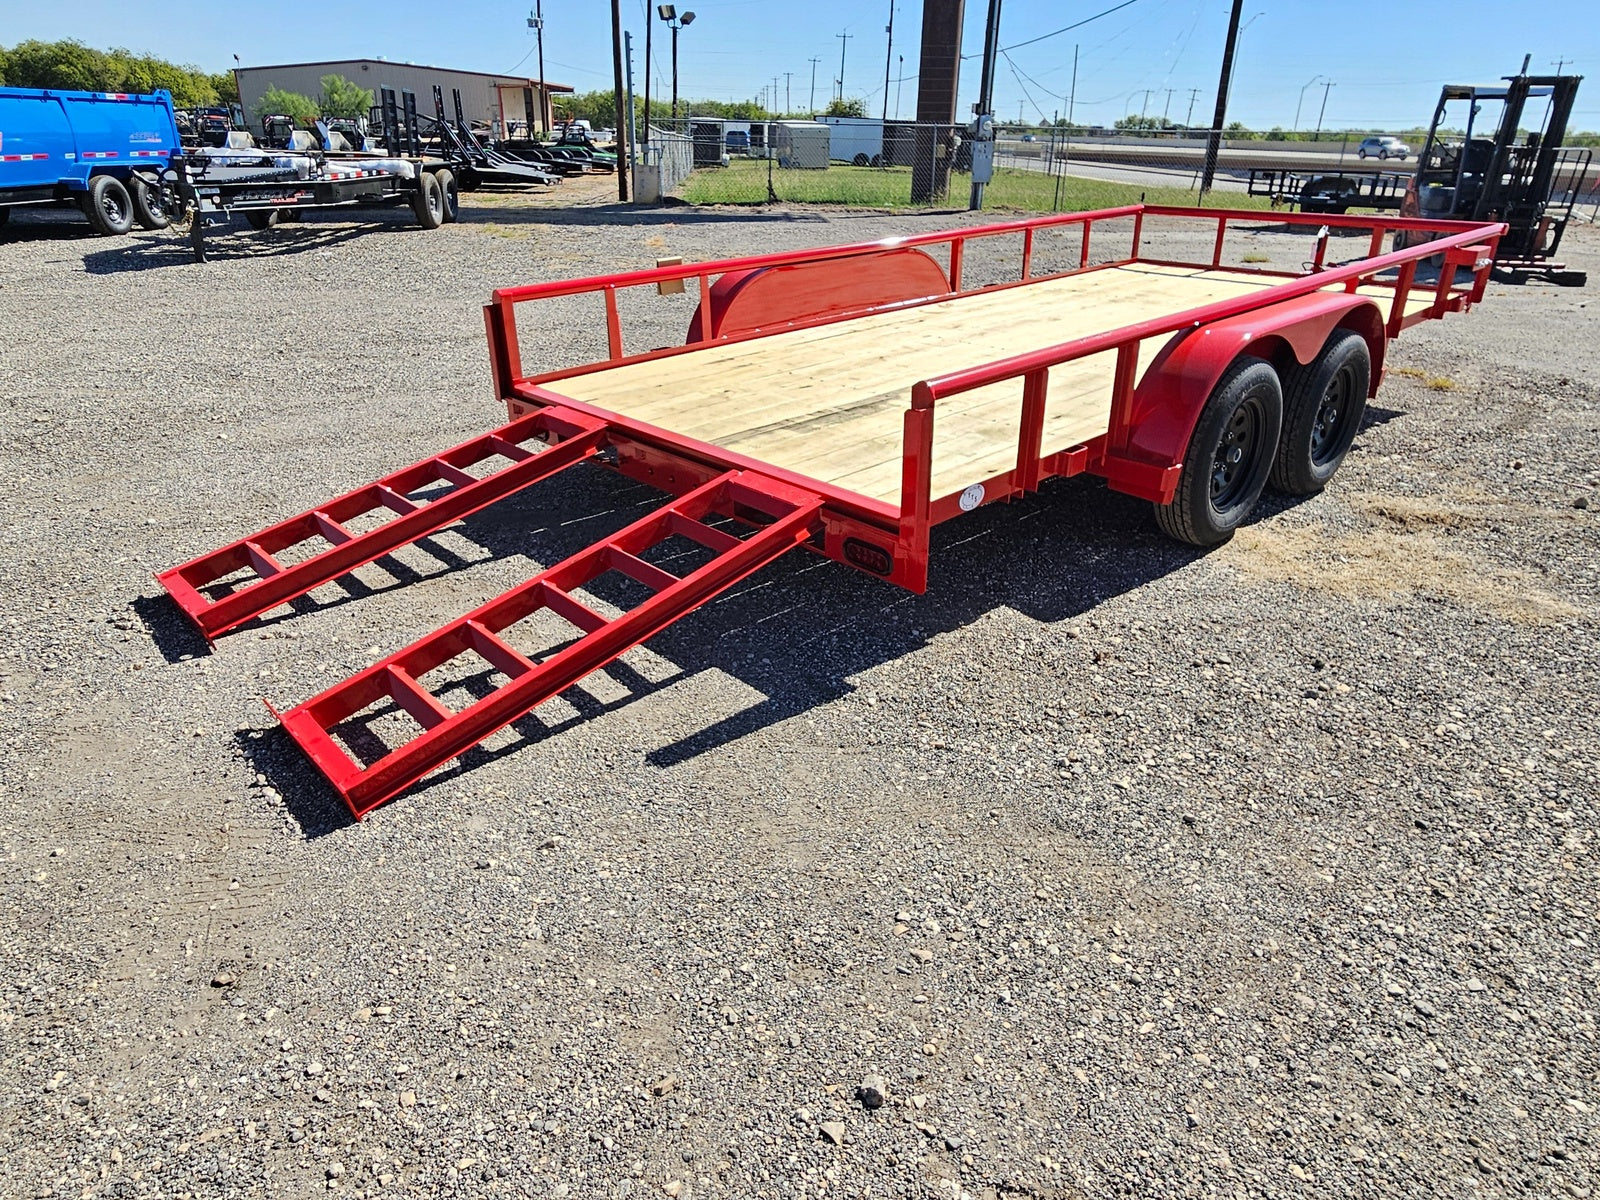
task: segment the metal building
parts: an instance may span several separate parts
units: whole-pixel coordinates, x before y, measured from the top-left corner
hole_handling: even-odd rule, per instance
[[[315,98],[321,90],[320,78],[334,73],[377,94],[382,86],[415,91],[421,111],[432,113],[432,87],[441,86],[448,107],[452,89],[460,90],[464,114],[472,121],[485,121],[503,135],[521,134],[530,129],[551,129],[551,95],[574,93],[574,87],[553,82],[374,59],[347,60],[245,67],[234,69],[241,104],[253,122],[257,117],[257,106],[269,86]]]

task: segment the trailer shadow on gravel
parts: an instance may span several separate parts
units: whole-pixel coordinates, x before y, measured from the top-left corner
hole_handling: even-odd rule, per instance
[[[326,222],[301,221],[256,232],[243,225],[213,228],[206,233],[206,251],[209,262],[264,260],[333,250],[362,238],[422,233],[409,218],[405,219]],[[106,275],[173,267],[204,267],[196,262],[187,236],[177,232],[142,235],[139,239],[84,254],[84,268],[89,274]]]
[[[857,677],[1006,607],[1046,627],[1075,620],[1106,601],[1187,567],[1203,552],[1171,542],[1156,532],[1147,503],[1109,490],[1099,479],[1079,477],[1049,482],[1039,494],[1017,503],[992,505],[935,530],[929,591],[920,597],[806,552],[789,554],[647,641],[652,663],[666,665],[647,674],[622,659],[603,669],[605,699],[579,684],[514,722],[487,747],[479,746],[405,793],[413,799],[498,759],[520,753],[707,670],[718,670],[762,697],[755,704],[646,751],[645,762],[662,768],[679,764],[851,694]],[[603,510],[606,525],[621,528],[664,500],[652,490],[597,469],[576,487],[539,485],[469,518],[457,527],[461,537],[484,551],[470,566],[530,554],[547,566],[605,535],[590,518]],[[235,741],[254,771],[268,779],[307,838],[319,837],[353,823],[343,803],[276,724],[237,732]],[[193,646],[171,627],[185,618],[163,596],[137,606],[154,636],[176,649]],[[1267,496],[1252,520],[1269,520],[1300,502],[1297,498]],[[473,694],[488,695],[488,675],[462,681]],[[353,594],[318,607],[342,606],[357,596]]]

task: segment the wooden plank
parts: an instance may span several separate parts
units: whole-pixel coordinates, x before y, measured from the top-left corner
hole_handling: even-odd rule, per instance
[[[915,382],[966,364],[994,360],[1270,287],[1283,279],[1217,269],[1135,264],[730,344],[713,344],[685,355],[611,368],[555,382],[551,390],[883,501],[900,500],[903,417]],[[933,496],[938,497],[1008,469],[1015,461],[1022,386],[1020,378],[952,398],[938,406],[934,426]],[[1043,443],[1046,453],[1065,449],[1106,432],[1114,358],[1109,354],[1051,369]],[[1140,346],[1140,375],[1168,339],[1157,338]],[[1406,306],[1428,306],[1424,295]]]

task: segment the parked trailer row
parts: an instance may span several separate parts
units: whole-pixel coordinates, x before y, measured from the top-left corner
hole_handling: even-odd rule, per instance
[[[153,231],[184,221],[197,260],[205,261],[207,225],[239,215],[258,231],[311,209],[409,205],[419,225],[429,230],[455,218],[457,183],[448,161],[423,153],[417,143],[401,148],[388,88],[387,152],[329,153],[312,140],[285,150],[261,150],[246,146],[183,147],[169,93],[161,90],[148,95],[0,88],[0,225],[14,206],[68,202],[80,207],[97,233],[124,234],[136,223]],[[417,129],[414,96],[404,92],[408,130]]]
[[[1299,274],[1222,265],[1229,223],[1261,221],[1261,213],[1135,206],[857,244],[497,290],[485,310],[493,383],[510,423],[159,575],[167,592],[209,640],[539,481],[581,466],[609,468],[668,493],[662,508],[279,716],[284,726],[358,818],[789,550],[800,546],[917,593],[928,587],[932,526],[1034,491],[1048,478],[1088,473],[1153,504],[1158,525],[1174,538],[1203,547],[1222,543],[1249,516],[1266,486],[1302,496],[1325,487],[1346,455],[1381,379],[1387,343],[1413,324],[1464,310],[1482,299],[1503,224],[1286,214],[1275,219],[1315,236]],[[609,355],[593,364],[529,371],[522,362],[517,309],[592,295],[606,311]],[[620,297],[680,290],[697,283],[701,300],[682,346],[627,354]],[[1144,258],[1150,218],[1193,226],[1215,242],[1209,261]],[[1013,281],[976,287],[962,277],[967,247],[997,237],[1021,247]],[[1330,266],[1326,227],[1368,238],[1363,257]],[[1070,269],[1035,275],[1035,241],[1045,236],[1074,255]],[[1437,240],[1385,253],[1390,233],[1426,231]],[[1418,261],[1439,254],[1443,267],[1425,286],[1417,281]],[[489,684],[464,696],[452,681],[482,675]],[[620,576],[642,591],[642,602],[608,586]]]

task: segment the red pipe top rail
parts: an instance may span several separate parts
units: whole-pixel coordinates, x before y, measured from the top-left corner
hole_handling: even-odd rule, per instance
[[[937,400],[1119,347],[1126,344],[1195,327],[1262,307],[1259,296],[1225,299],[1169,317],[1157,318],[992,362],[957,370],[916,383],[913,387],[913,408],[930,408]],[[1272,288],[1274,303],[1328,289],[1331,284],[1344,283],[1351,292],[1361,281],[1391,267],[1413,266],[1422,258],[1480,243],[1487,247],[1487,258],[1492,259],[1495,244],[1508,228],[1504,223],[1432,222],[1406,218],[1371,222],[1345,220],[1362,228],[1383,227],[1418,229],[1435,232],[1443,225],[1461,230],[1443,238],[1297,277],[1289,276]],[[1149,207],[1147,213],[1178,216],[1217,216],[1221,222],[1250,213]],[[1293,222],[1300,224],[1327,224],[1314,217]],[[1397,284],[1403,283],[1410,289],[1410,271]]]

